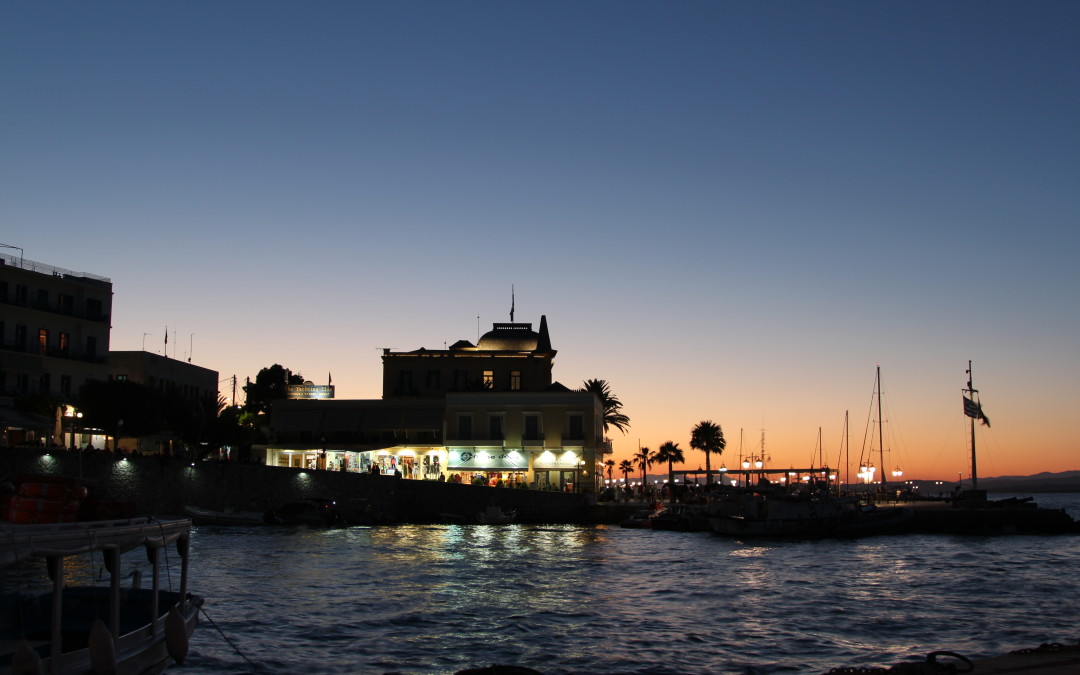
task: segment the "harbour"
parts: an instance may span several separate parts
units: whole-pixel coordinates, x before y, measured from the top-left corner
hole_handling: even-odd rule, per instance
[[[745,542],[705,534],[625,529],[608,525],[411,525],[347,529],[194,528],[191,546],[208,615],[255,666],[251,666],[208,625],[197,631],[183,672],[446,673],[498,663],[528,667],[544,673],[824,673],[836,667],[881,666],[924,658],[930,651],[948,650],[977,660],[1074,637],[1080,587],[1070,571],[1080,549],[1076,537],[905,535],[849,540]],[[1080,502],[1075,495],[1046,495],[1045,503],[1077,513]]]

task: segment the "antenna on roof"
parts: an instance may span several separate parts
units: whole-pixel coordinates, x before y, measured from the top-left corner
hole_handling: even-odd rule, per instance
[[[515,304],[514,295],[514,287],[512,283],[512,303],[510,313],[510,323],[514,323]]]

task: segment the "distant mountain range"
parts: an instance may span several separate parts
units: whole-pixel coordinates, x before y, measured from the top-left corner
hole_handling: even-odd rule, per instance
[[[1046,493],[1080,493],[1080,470],[1055,473],[1047,472],[1026,476],[979,477],[979,489],[994,493],[1018,493],[1023,494]],[[935,489],[937,481],[913,479],[912,481],[925,491]],[[656,481],[662,482],[667,478],[667,474],[648,474],[648,481],[651,485]],[[970,480],[965,478],[963,482],[965,487],[970,487]],[[639,480],[631,473],[631,481]],[[955,481],[945,483],[956,485]],[[698,481],[704,482],[703,475]]]
[[[1005,493],[1063,493],[1080,492],[1080,471],[1067,471],[1058,473],[1044,472],[1029,476],[1006,476],[985,478],[980,477],[978,481],[979,487],[990,492]]]

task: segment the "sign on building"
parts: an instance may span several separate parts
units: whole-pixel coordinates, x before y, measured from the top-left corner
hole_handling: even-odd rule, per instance
[[[304,399],[334,399],[334,385],[317,385],[306,383],[302,385],[288,385],[287,390],[287,398],[291,400]]]

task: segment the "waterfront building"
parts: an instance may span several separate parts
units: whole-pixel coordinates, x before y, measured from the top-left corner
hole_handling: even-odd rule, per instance
[[[62,403],[70,401],[87,380],[107,378],[112,298],[112,285],[109,279],[91,274],[67,270],[11,255],[0,254],[0,425],[3,443],[60,442],[61,416],[54,418],[18,412],[13,404],[17,397],[39,395],[51,397]]]
[[[118,381],[130,381],[154,390],[163,396],[174,395],[190,403],[193,409],[208,422],[216,417],[217,411],[219,375],[216,371],[163,355],[145,351],[110,351],[108,359],[108,378]],[[180,439],[172,432],[163,432],[155,435],[120,439],[120,446],[122,450],[144,452],[155,451],[172,453]]]
[[[541,489],[592,491],[598,452],[604,449],[602,402],[591,392],[573,391],[551,379],[556,350],[552,349],[545,316],[536,331],[530,323],[497,323],[474,344],[463,339],[444,349],[383,350],[383,398],[379,400],[287,400],[275,402],[271,423],[271,442],[258,450],[267,464],[293,468],[400,473],[404,478],[480,482],[492,485],[527,485]]]
[[[109,377],[118,381],[131,381],[163,393],[172,392],[189,401],[206,407],[210,410],[216,410],[218,391],[219,373],[216,371],[166,356],[144,351],[109,351]]]

